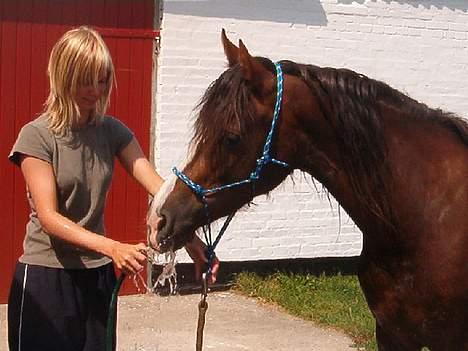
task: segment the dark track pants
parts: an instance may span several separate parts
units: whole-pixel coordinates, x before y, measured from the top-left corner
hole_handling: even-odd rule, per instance
[[[111,296],[116,280],[112,264],[92,269],[58,269],[17,263],[10,291],[8,306],[8,332],[10,351],[105,351],[106,326]]]

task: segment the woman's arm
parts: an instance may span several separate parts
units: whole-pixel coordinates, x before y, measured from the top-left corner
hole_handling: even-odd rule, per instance
[[[57,210],[57,198],[55,177],[52,167],[48,162],[29,156],[23,155],[20,160],[20,166],[35,207],[39,221],[44,231],[50,235],[60,239],[83,249],[91,250],[105,255],[111,258],[119,269],[128,274],[133,274],[142,270],[146,258],[141,252],[147,247],[143,244],[131,245],[118,242],[87,230],[60,214]]]
[[[163,182],[161,176],[157,173],[144,154],[136,138],[133,138],[131,142],[127,146],[123,148],[117,156],[120,162],[127,172],[139,183],[147,190],[147,192],[154,196],[159,190]]]

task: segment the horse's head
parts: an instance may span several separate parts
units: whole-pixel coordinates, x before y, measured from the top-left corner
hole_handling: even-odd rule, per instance
[[[182,171],[185,176],[205,189],[213,188],[247,179],[256,168],[258,159],[262,154],[266,138],[272,124],[277,92],[277,81],[274,63],[267,59],[251,56],[241,40],[238,47],[228,40],[223,29],[222,40],[229,67],[211,85],[205,93],[199,106],[199,114],[195,124],[195,131],[192,148],[193,156]],[[276,159],[288,163],[290,167],[285,168],[273,163],[268,163],[262,169],[256,182],[243,184],[211,193],[205,195],[208,213],[201,198],[183,182],[178,180],[160,208],[159,215],[162,219],[159,223],[157,238],[158,243],[165,242],[178,248],[184,244],[198,227],[228,214],[250,202],[254,196],[268,192],[281,183],[284,179],[297,165],[296,159],[302,150],[299,141],[302,137],[298,120],[303,106],[311,98],[303,95],[305,91],[310,92],[302,80],[292,76],[285,77],[280,116],[278,120],[272,137],[271,156]],[[155,209],[151,208],[149,224],[154,226]]]

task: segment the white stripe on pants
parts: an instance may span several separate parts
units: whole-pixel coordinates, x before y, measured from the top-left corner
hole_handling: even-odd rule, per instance
[[[18,351],[21,351],[21,347],[22,329],[23,311],[24,305],[25,291],[26,287],[27,273],[28,269],[28,265],[26,263],[25,268],[23,280],[23,285],[21,301],[20,313],[19,328],[18,339],[19,337],[18,344]]]

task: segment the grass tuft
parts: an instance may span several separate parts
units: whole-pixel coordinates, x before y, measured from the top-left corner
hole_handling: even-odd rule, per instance
[[[315,322],[320,325],[334,328],[343,331],[353,339],[357,348],[368,351],[377,350],[374,334],[374,321],[365,301],[356,276],[344,276],[340,275],[328,276],[323,275],[318,277],[310,274],[292,274],[279,272],[266,277],[262,277],[254,273],[243,272],[235,276],[235,289],[243,294],[260,299],[267,302],[277,304],[293,315]]]

